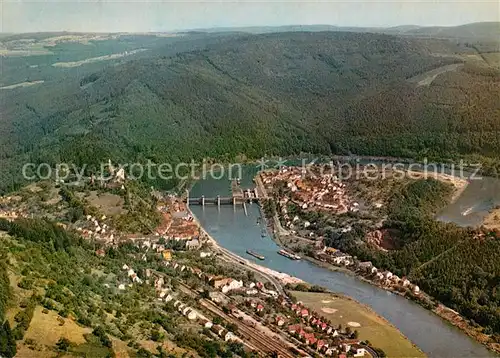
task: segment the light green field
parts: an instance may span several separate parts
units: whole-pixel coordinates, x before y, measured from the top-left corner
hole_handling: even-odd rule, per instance
[[[293,292],[294,296],[305,305],[331,321],[334,326],[341,324],[343,328],[350,326],[352,330],[358,330],[360,339],[369,341],[374,346],[381,349],[390,357],[398,358],[405,357],[425,357],[425,355],[394,327],[367,307],[351,299],[337,296],[332,294],[324,293]]]

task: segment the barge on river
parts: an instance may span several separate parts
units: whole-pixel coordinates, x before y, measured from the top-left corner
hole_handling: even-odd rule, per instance
[[[301,258],[301,257],[297,255],[286,250],[281,249],[283,250],[278,251],[278,255],[279,254],[293,260],[300,260]]]
[[[265,258],[264,256],[257,253],[253,251],[249,250],[247,250],[246,253],[254,257],[255,257],[260,260],[264,260]]]

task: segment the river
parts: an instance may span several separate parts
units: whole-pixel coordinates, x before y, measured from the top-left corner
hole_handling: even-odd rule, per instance
[[[279,248],[268,233],[265,237],[261,237],[262,229],[257,223],[257,219],[260,215],[259,207],[255,204],[248,204],[247,216],[241,207],[223,206],[191,206],[191,209],[207,232],[218,241],[221,246],[241,256],[277,271],[284,272],[310,283],[320,285],[329,289],[349,296],[370,307],[393,324],[425,353],[432,357],[495,357],[497,356],[459,330],[434,314],[415,303],[404,298],[364,282],[349,274],[331,271],[304,260],[300,261],[293,261],[277,254]],[[209,178],[198,181],[192,189],[190,197],[204,196],[213,197],[217,195],[228,195],[230,191],[230,183],[227,177],[220,180]],[[244,169],[242,184],[244,188],[253,186],[251,179],[256,172],[256,168]],[[259,261],[246,254],[247,248],[267,257],[264,261]]]

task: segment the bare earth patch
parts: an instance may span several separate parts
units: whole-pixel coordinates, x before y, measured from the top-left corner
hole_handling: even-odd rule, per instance
[[[321,302],[325,304],[331,303],[333,301],[329,300],[322,300]]]
[[[349,326],[354,327],[360,327],[361,325],[361,324],[357,322],[353,322],[351,321],[347,323]]]
[[[117,195],[108,193],[98,194],[94,190],[87,199],[90,204],[100,210],[104,214],[108,216],[119,215],[125,212],[123,208],[124,201],[123,198]]]
[[[321,308],[321,311],[328,314],[332,314],[338,311],[337,309],[330,308],[326,307],[322,307],[324,308]]]
[[[116,358],[129,358],[130,356],[128,352],[129,350],[127,344],[124,342],[115,338],[112,338],[112,345]]]
[[[0,87],[0,89],[4,89],[8,90],[9,89],[13,89],[23,87],[27,87],[32,86],[38,84],[44,83],[44,81],[43,80],[40,80],[36,81],[24,82]]]

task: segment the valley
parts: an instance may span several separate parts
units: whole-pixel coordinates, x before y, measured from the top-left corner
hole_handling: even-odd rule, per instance
[[[500,351],[500,180],[500,23],[488,22],[453,26],[352,27],[323,25],[233,27],[160,32],[78,33],[72,32],[1,34],[0,57],[2,62],[0,127],[0,357],[43,357],[284,357],[492,357]],[[225,169],[234,164],[243,170],[231,179]]]
[[[185,34],[179,36],[127,35],[73,42],[55,41],[48,48],[41,39],[37,43],[56,52],[51,56],[4,57],[3,88],[24,82],[45,81],[42,85],[4,90],[0,126],[2,153],[3,168],[0,183],[4,192],[23,184],[18,163],[30,158],[53,165],[59,161],[79,165],[103,162],[111,158],[120,162],[170,161],[174,164],[191,159],[198,161],[208,157],[224,161],[232,160],[241,155],[255,159],[264,155],[292,155],[302,152],[324,154],[357,154],[422,158],[443,162],[465,160],[481,163],[485,174],[495,175],[498,165],[498,111],[497,106],[499,74],[495,66],[471,59],[479,53],[492,54],[499,51],[488,41],[480,40],[472,46],[470,42],[372,33],[334,31],[330,32],[294,32],[254,34],[228,32]],[[176,182],[155,181],[155,185],[168,189],[176,186]],[[426,75],[432,81],[424,86],[418,84]],[[436,75],[440,69],[455,69]],[[112,57],[127,52],[126,57]],[[65,67],[53,67],[65,62]]]

